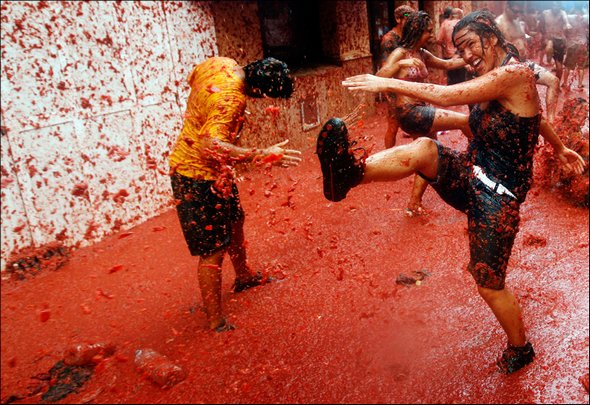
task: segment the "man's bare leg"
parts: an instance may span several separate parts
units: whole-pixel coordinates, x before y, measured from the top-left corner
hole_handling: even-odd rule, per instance
[[[207,317],[208,324],[210,329],[215,330],[226,324],[226,321],[222,313],[221,300],[221,269],[223,258],[225,254],[225,250],[221,250],[210,255],[201,255],[198,268],[198,278],[204,307]]]

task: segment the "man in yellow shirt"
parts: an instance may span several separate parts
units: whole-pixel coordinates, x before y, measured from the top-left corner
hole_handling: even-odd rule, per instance
[[[188,81],[191,87],[183,127],[170,156],[171,182],[179,218],[186,242],[192,255],[199,256],[198,277],[205,311],[210,329],[221,332],[235,328],[223,316],[221,305],[221,268],[225,252],[229,253],[236,275],[234,291],[239,292],[267,281],[260,273],[253,273],[248,266],[243,234],[244,214],[234,179],[233,164],[258,160],[282,167],[297,166],[301,160],[299,150],[284,149],[288,139],[267,148],[245,148],[236,146],[244,118],[247,97],[290,97],[293,91],[293,83],[286,64],[273,58],[260,59],[241,68],[235,60],[224,57],[212,57],[197,65],[189,76]]]

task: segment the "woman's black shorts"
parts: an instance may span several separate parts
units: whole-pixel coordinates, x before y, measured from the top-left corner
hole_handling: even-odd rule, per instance
[[[235,184],[232,184],[231,194],[226,198],[216,193],[213,187],[214,181],[192,179],[176,173],[171,176],[171,183],[175,200],[177,204],[177,212],[183,233],[191,254],[194,256],[209,255],[228,246],[231,240],[232,224],[244,218],[244,213],[240,202],[238,190]]]
[[[506,194],[500,195],[491,190],[473,175],[472,167],[465,152],[457,152],[436,142],[438,149],[438,173],[436,179],[429,179],[422,175],[438,193],[444,201],[456,209],[467,213],[470,251],[470,260],[468,269],[479,286],[496,290],[500,290],[504,288],[507,267],[513,245],[519,226],[519,202]]]

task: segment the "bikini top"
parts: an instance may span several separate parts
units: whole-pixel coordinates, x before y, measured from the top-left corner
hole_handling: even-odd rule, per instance
[[[428,71],[414,67],[409,67],[406,72],[406,77],[400,79],[402,80],[414,82],[421,82],[425,80],[428,75]]]
[[[416,67],[408,67],[406,71],[406,77],[399,79],[402,80],[414,82],[423,82],[428,76],[428,70],[425,68],[421,69]]]

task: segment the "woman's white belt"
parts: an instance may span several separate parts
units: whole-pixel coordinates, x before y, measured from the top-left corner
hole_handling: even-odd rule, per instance
[[[495,182],[488,178],[479,166],[473,164],[473,170],[475,177],[479,179],[482,183],[495,192],[500,195],[506,194],[516,200],[516,196],[501,184]]]

